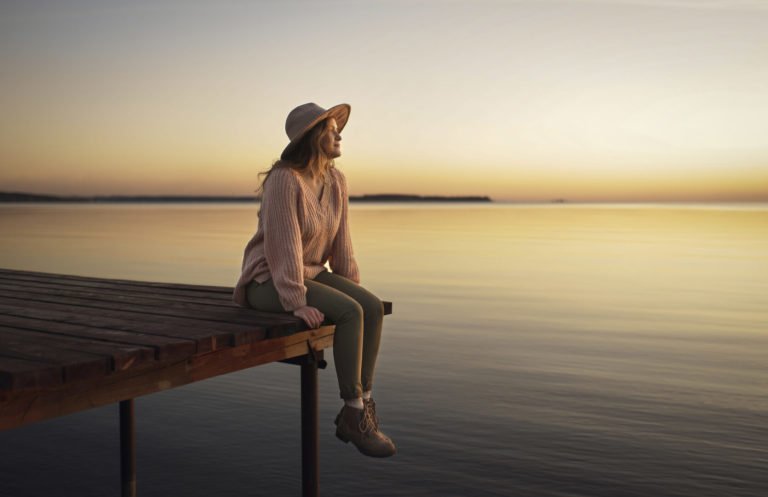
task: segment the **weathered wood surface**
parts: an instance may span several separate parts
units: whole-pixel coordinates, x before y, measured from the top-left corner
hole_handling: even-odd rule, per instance
[[[236,306],[231,300],[232,287],[176,284],[107,279],[0,269],[0,430],[144,395],[258,365],[304,355],[332,346],[334,328],[331,324],[309,331],[302,321],[289,314],[265,313]],[[391,303],[385,303],[385,313],[391,313]]]

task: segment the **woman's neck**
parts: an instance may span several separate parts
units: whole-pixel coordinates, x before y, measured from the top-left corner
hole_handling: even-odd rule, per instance
[[[325,172],[327,172],[330,167],[329,165],[325,165],[327,166],[318,170],[314,170],[307,166],[304,167],[301,171],[302,175],[311,180],[315,180],[317,178],[322,177]]]

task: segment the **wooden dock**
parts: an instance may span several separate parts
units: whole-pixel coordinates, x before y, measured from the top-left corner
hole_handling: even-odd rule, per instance
[[[319,496],[317,368],[324,368],[323,351],[333,345],[334,325],[326,325],[309,331],[300,319],[288,314],[265,313],[239,307],[231,301],[232,287],[191,285],[94,278],[78,276],[0,269],[0,431],[116,402],[120,404],[121,474],[123,496],[136,496],[134,398],[251,367],[278,361],[301,365],[302,453],[302,496]],[[385,314],[391,314],[391,303],[385,301]]]

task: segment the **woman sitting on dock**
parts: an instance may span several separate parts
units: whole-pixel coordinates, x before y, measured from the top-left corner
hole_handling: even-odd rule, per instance
[[[392,440],[380,431],[372,391],[374,369],[381,337],[384,309],[380,300],[360,285],[358,266],[353,253],[348,223],[348,193],[345,176],[334,166],[333,159],[341,155],[341,132],[348,120],[351,106],[341,104],[325,110],[312,102],[292,109],[287,118],[285,128],[290,142],[266,174],[262,184],[262,197],[257,231],[245,248],[241,276],[235,287],[233,298],[237,304],[269,312],[290,312],[299,317],[311,328],[318,328],[327,317],[335,326],[333,352],[340,393],[345,404],[336,418],[336,435],[344,442],[351,442],[366,456],[387,457],[395,454],[396,448]],[[324,268],[327,261],[332,272]]]

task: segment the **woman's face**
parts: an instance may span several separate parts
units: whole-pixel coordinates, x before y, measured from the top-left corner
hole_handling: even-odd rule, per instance
[[[321,142],[323,150],[331,159],[341,156],[341,138],[335,118],[329,118],[327,121],[326,128],[323,136]]]

